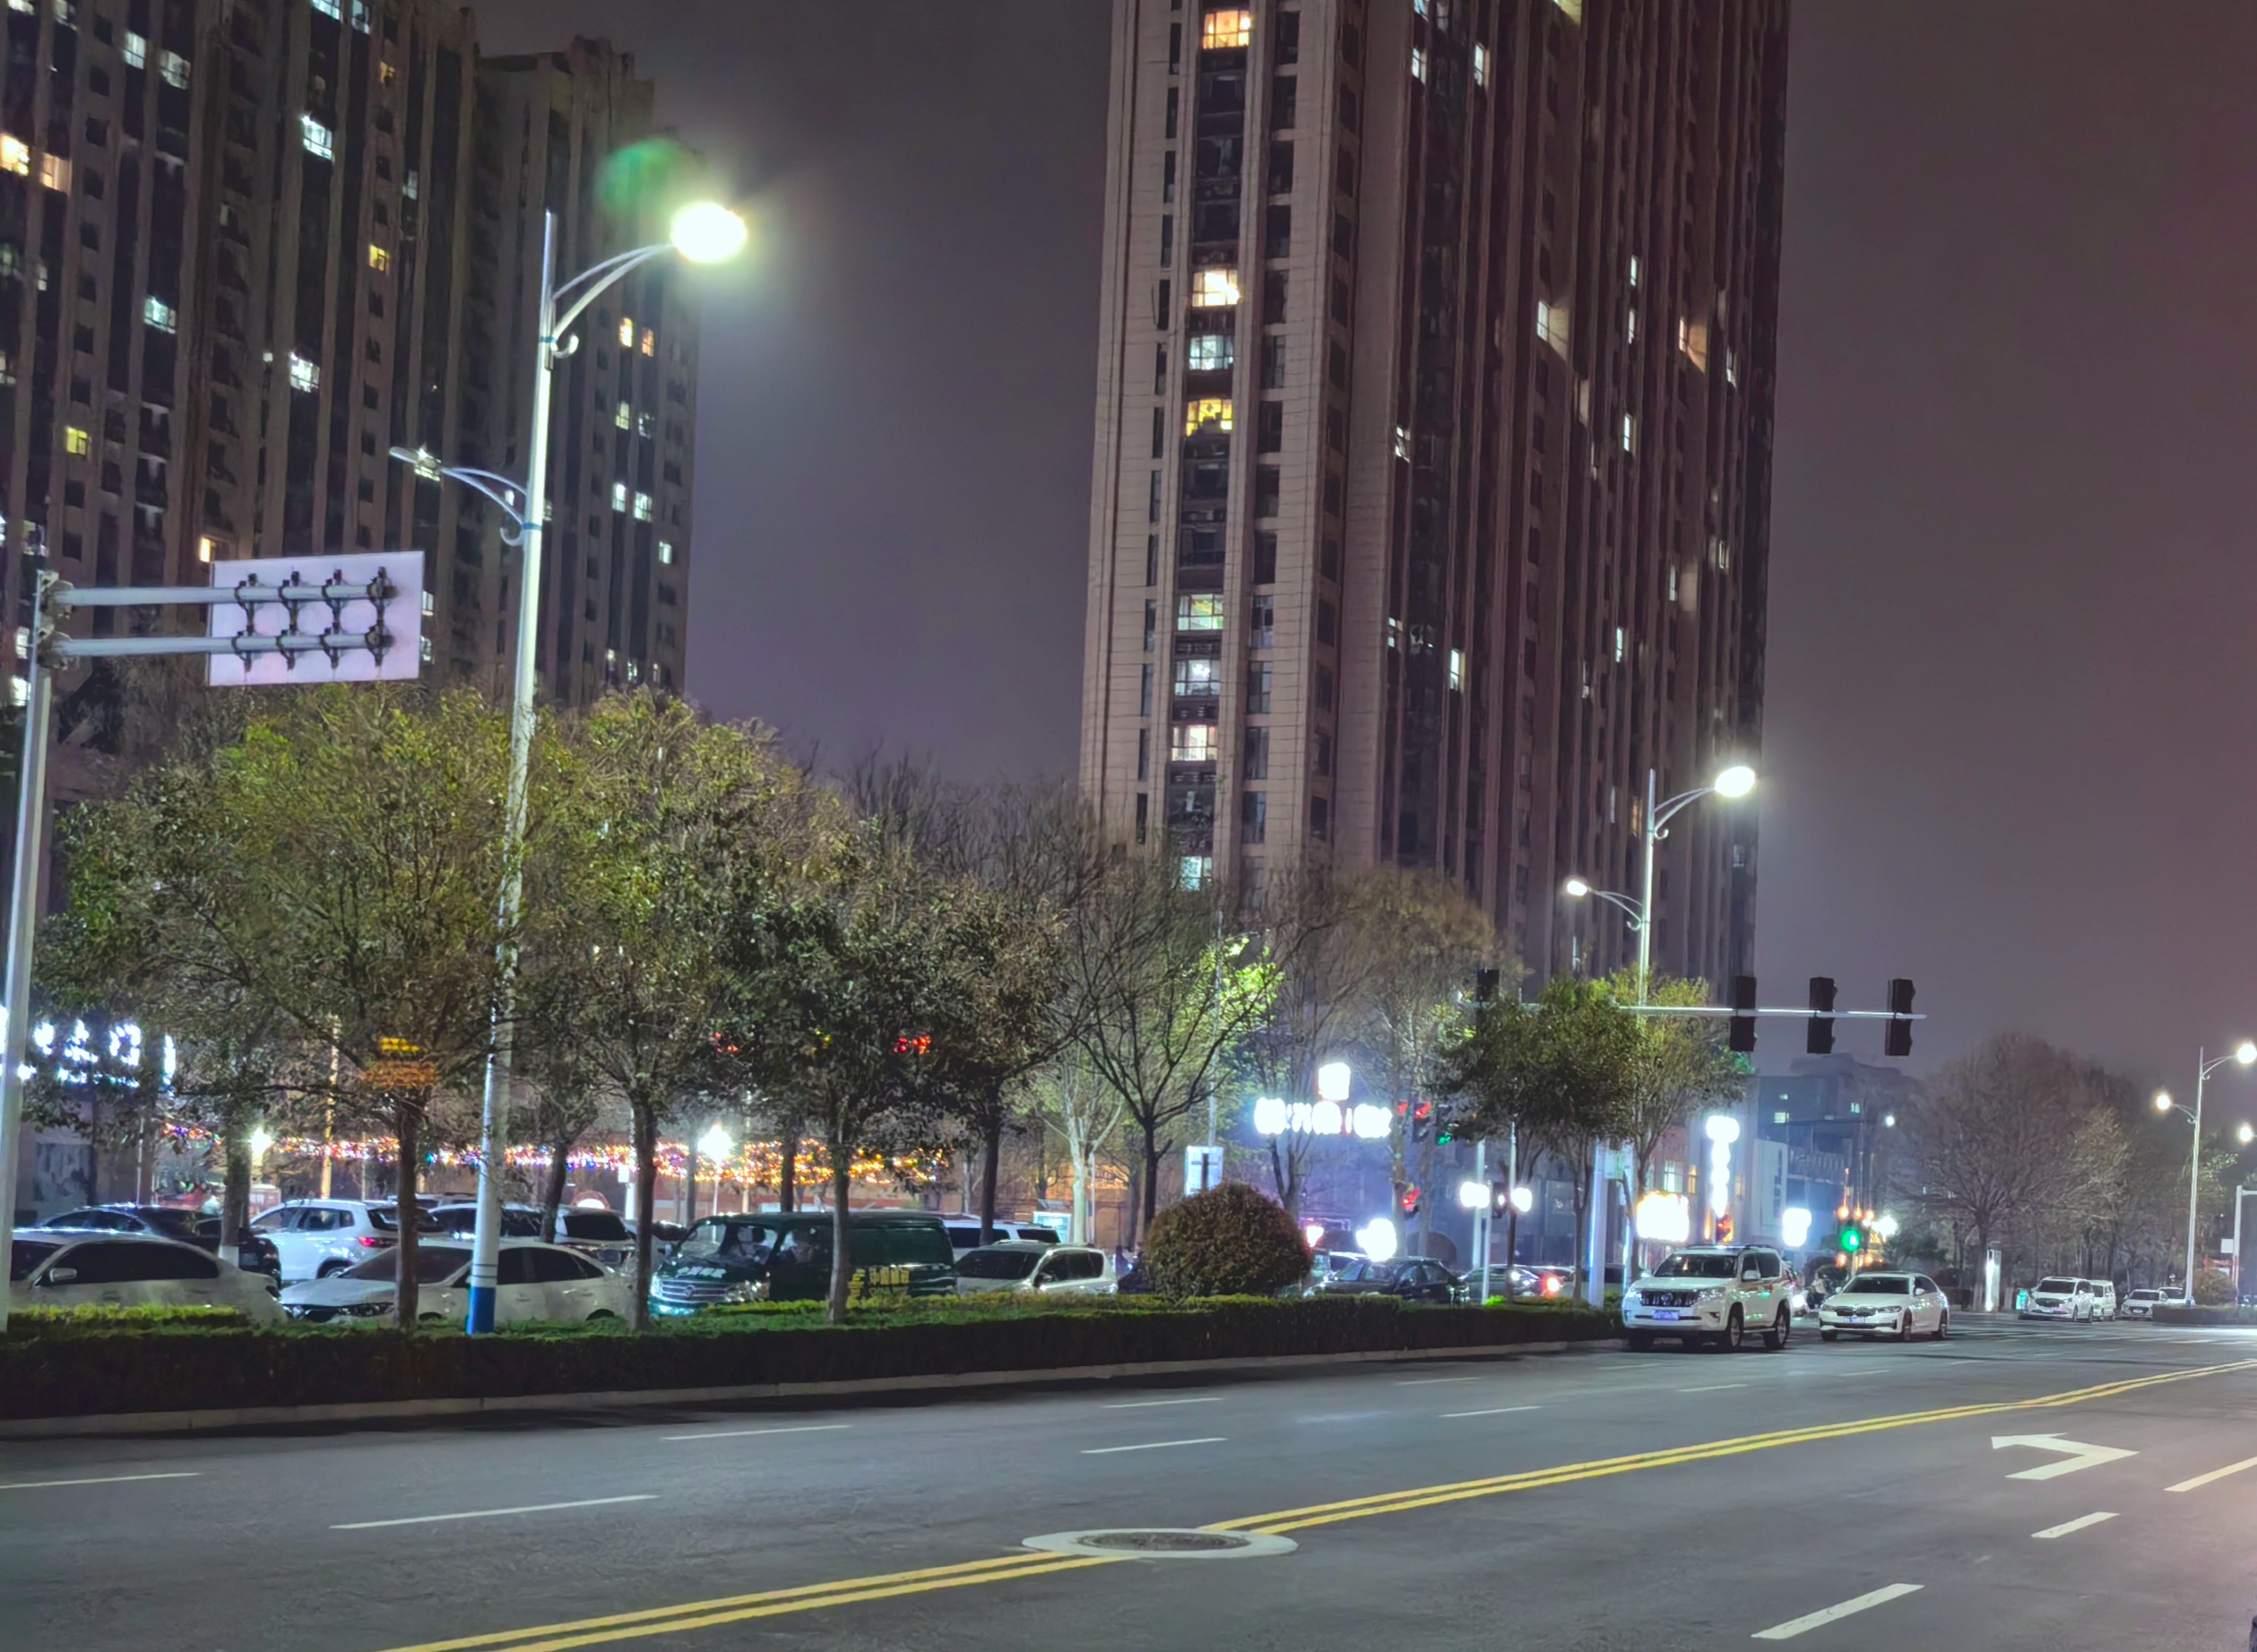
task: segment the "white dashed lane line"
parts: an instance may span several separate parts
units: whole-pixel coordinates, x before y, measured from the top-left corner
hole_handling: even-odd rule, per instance
[[[787,1426],[741,1430],[711,1431],[661,1437],[667,1441],[688,1441],[809,1433],[819,1431],[835,1431],[852,1428],[849,1424]]]
[[[2251,1457],[2195,1476],[2166,1487],[2166,1491],[2172,1492],[2183,1492],[2192,1491],[2257,1466],[2257,1457]]]
[[[329,1528],[339,1532],[514,1516],[655,1500],[656,1494],[634,1494],[546,1504],[335,1524]]]
[[[1890,1585],[1756,1632],[1750,1638],[1760,1640],[1785,1640],[1919,1591],[1924,1586],[1899,1583]]]
[[[1442,1414],[1443,1420],[1490,1416],[1533,1411],[1543,1407],[1535,1405],[1519,1405],[1462,1412],[1451,1414]]]
[[[1219,1402],[1220,1396],[1156,1399],[1135,1402],[1109,1403],[1103,1408],[1112,1409],[1127,1409]]]
[[[1226,1442],[1226,1437],[1204,1437],[1197,1439],[1154,1442],[1084,1449],[1082,1455],[1104,1455]]]
[[[34,1482],[0,1483],[0,1491],[27,1490],[201,1477],[196,1471],[160,1472]]]
[[[2116,1514],[2111,1511],[2093,1513],[2033,1533],[2033,1538],[2040,1540],[2054,1540],[2116,1518]]]

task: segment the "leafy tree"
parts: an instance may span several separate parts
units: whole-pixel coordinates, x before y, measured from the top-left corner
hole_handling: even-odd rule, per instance
[[[1030,1085],[1033,1106],[1042,1125],[1059,1137],[1067,1151],[1073,1183],[1069,1241],[1085,1245],[1093,1241],[1094,1184],[1098,1160],[1112,1144],[1127,1114],[1126,1102],[1119,1092],[1105,1085],[1075,1051],[1062,1052],[1035,1075]]]
[[[1744,1060],[1728,1049],[1724,1025],[1713,1017],[1641,1015],[1634,1017],[1639,1038],[1622,1116],[1622,1135],[1632,1157],[1631,1204],[1650,1188],[1652,1166],[1663,1138],[1715,1103],[1743,1094],[1749,1069]],[[1655,1006],[1704,1006],[1710,1000],[1704,981],[1655,978],[1647,1002]],[[1625,968],[1608,979],[1605,986],[1620,1003],[1637,1002],[1636,970]]]

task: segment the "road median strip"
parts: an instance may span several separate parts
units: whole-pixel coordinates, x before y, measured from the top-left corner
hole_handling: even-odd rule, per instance
[[[1441,1485],[1416,1488],[1211,1523],[1201,1529],[1280,1535],[1313,1527],[1869,1432],[2023,1411],[2075,1405],[2164,1384],[2257,1370],[2256,1359],[2100,1384],[2057,1394],[1810,1426]],[[506,1652],[569,1652],[570,1648],[716,1626],[760,1618],[1116,1563],[1108,1558],[1068,1558],[1035,1552],[962,1563],[390,1648],[388,1652],[471,1652],[480,1648],[506,1648]],[[1895,1585],[1759,1633],[1755,1639],[1782,1639],[1914,1590],[1919,1586]]]

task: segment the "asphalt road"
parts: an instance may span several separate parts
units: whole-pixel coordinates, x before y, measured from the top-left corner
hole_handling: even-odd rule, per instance
[[[1820,1345],[1805,1328],[1783,1354],[1583,1353],[1185,1387],[1128,1385],[844,1410],[631,1412],[474,1426],[0,1444],[0,1646],[70,1652],[163,1647],[186,1652],[549,1652],[607,1645],[684,1652],[761,1648],[1056,1652],[1062,1648],[1699,1648],[1795,1639],[1810,1652],[1931,1652],[1978,1648],[2241,1651],[2257,1600],[2257,1334],[2131,1326],[2025,1327],[1959,1327],[1944,1344]],[[1026,1549],[1026,1537],[1094,1528],[1224,1527],[1289,1539],[1291,1552],[1228,1558],[1105,1560]],[[2011,1443],[2035,1435],[2102,1451]]]

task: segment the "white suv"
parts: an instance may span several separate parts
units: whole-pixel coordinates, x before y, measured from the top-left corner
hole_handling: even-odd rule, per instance
[[[2096,1301],[2088,1280],[2063,1276],[2049,1276],[2041,1279],[2019,1309],[2018,1319],[2060,1319],[2089,1322],[2097,1317]]]
[[[250,1225],[272,1241],[279,1256],[280,1280],[285,1284],[337,1274],[397,1243],[397,1213],[394,1202],[333,1199],[294,1200],[263,1214]],[[426,1211],[418,1232],[421,1234],[440,1234],[445,1232]]]
[[[1793,1325],[1793,1283],[1777,1252],[1766,1247],[1698,1246],[1673,1250],[1658,1267],[1638,1279],[1622,1295],[1621,1310],[1629,1346],[1646,1350],[1659,1337],[1675,1337],[1689,1345],[1705,1344],[1736,1352],[1751,1336],[1760,1335],[1766,1349],[1785,1348]]]
[[[2123,1318],[2152,1319],[2157,1304],[2177,1302],[2178,1298],[2160,1289],[2144,1287],[2132,1291],[2123,1302],[2121,1311]]]

